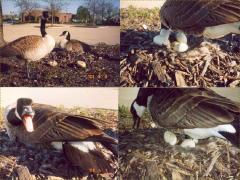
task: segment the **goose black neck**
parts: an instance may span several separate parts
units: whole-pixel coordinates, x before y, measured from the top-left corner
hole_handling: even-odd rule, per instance
[[[140,88],[136,99],[134,100],[136,101],[138,105],[147,107],[147,103],[148,99],[149,96],[153,95],[156,90],[156,88]]]
[[[221,131],[219,133],[231,142],[231,143],[239,148],[240,148],[240,138],[239,140],[240,134],[240,116],[236,118],[231,124],[234,128],[236,131],[236,133],[232,133]]]
[[[40,29],[42,37],[45,37],[47,33],[46,34],[45,28],[46,30],[46,25],[45,27],[46,23],[46,19],[43,19],[42,17],[41,22]]]
[[[19,126],[23,124],[21,123],[23,123],[21,119],[20,119],[16,116],[15,111],[17,109],[14,108],[10,110],[7,116],[7,119],[10,124],[14,126]]]
[[[70,37],[71,39],[70,34],[69,32],[66,38],[69,42],[70,41]]]

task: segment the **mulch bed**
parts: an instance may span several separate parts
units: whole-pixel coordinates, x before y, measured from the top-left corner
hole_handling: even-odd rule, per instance
[[[188,38],[189,51],[182,53],[177,53],[170,49],[153,44],[153,37],[159,34],[160,28],[159,9],[150,10],[146,9],[140,9],[130,8],[121,10],[121,51],[120,56],[121,60],[120,65],[120,85],[126,87],[132,86],[145,87],[181,87],[185,86],[224,87],[240,87],[240,35],[233,36],[229,35],[223,38],[216,40],[205,40],[189,35]],[[174,33],[169,40],[173,42]]]
[[[199,141],[195,148],[185,149],[180,147],[179,145],[171,146],[164,142],[163,136],[164,130],[162,129],[143,129],[139,130],[121,131],[119,137],[119,171],[120,179],[140,179],[144,178],[149,179],[170,180],[168,179],[177,180],[191,180],[195,179],[204,180],[230,179],[234,180],[240,178],[240,149],[234,147],[224,140],[217,138],[211,138]],[[178,134],[178,139],[182,140],[184,136]]]
[[[113,45],[99,44],[93,47],[93,53],[88,53],[82,54],[71,52],[64,51],[59,49],[56,49],[45,58],[38,62],[33,62],[29,63],[30,69],[30,78],[27,77],[26,65],[25,62],[13,57],[14,58],[0,58],[0,86],[45,86],[77,86],[81,87],[92,86],[105,86],[110,87],[119,85],[119,45]],[[79,66],[78,61],[86,62],[86,68]]]

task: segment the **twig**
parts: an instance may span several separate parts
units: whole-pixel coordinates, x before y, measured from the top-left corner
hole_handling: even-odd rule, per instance
[[[202,76],[202,78],[205,74],[209,66],[212,59],[211,56],[206,56],[205,58],[206,60],[205,65],[202,72],[200,76]]]
[[[218,151],[214,157],[213,157],[211,162],[207,170],[204,174],[205,175],[202,175],[207,177],[212,170],[217,160],[220,155],[220,154]]]

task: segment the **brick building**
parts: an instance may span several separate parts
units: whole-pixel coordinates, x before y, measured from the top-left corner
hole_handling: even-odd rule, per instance
[[[23,16],[23,22],[39,22],[42,15],[42,11],[44,10],[34,10],[29,13],[27,14],[24,13]],[[73,14],[70,13],[58,12],[54,14],[54,23],[66,23],[71,22]],[[51,20],[51,17],[50,18]]]

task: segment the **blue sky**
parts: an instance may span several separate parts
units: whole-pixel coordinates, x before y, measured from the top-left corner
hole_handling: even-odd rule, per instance
[[[17,7],[16,8],[15,4],[13,0],[2,0],[3,12],[4,16],[6,14],[10,14],[11,11],[15,13],[19,13],[19,11]],[[68,5],[69,6],[64,7],[64,9],[62,10],[72,13],[76,13],[77,9],[80,5],[83,5],[86,0],[65,0],[69,2]],[[120,6],[120,2],[119,1],[121,0],[111,0],[113,1],[115,6],[118,7]],[[42,5],[44,6],[46,4],[44,3],[39,0],[35,0],[37,1]]]

